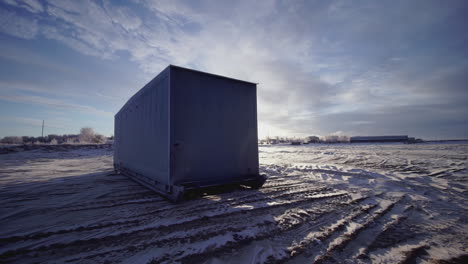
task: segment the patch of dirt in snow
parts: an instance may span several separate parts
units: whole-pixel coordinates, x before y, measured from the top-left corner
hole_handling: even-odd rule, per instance
[[[468,144],[379,145],[375,144],[331,145],[310,144],[306,146],[260,146],[261,171],[269,176],[267,183],[259,191],[240,187],[173,204],[123,176],[112,174],[112,149],[84,146],[71,149],[17,151],[0,155],[0,246],[0,263],[34,263],[38,262],[69,263],[298,263],[462,263],[467,260],[468,222],[467,176]]]

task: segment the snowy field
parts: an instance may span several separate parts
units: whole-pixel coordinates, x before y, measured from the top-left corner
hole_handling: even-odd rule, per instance
[[[193,263],[441,263],[468,263],[468,203],[467,184],[468,144],[452,144],[313,145],[295,146],[260,146],[261,172],[270,176],[263,188],[257,191],[244,188],[218,194],[212,194],[177,204],[172,204],[123,176],[112,174],[112,149],[95,149],[87,146],[71,149],[62,148],[22,151],[0,155],[0,263]]]

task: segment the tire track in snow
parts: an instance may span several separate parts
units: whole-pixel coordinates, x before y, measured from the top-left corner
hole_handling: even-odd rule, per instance
[[[288,209],[277,217],[276,226],[276,230],[272,232],[267,232],[254,236],[245,236],[241,239],[236,240],[236,243],[230,243],[217,248],[211,252],[204,252],[201,254],[193,254],[183,257],[188,261],[198,260],[203,261],[206,257],[215,255],[217,258],[226,259],[231,259],[238,255],[240,251],[249,251],[252,246],[250,242],[260,245],[266,243],[275,245],[272,254],[263,256],[259,259],[268,259],[274,262],[289,255],[288,247],[292,241],[296,241],[302,238],[304,233],[308,233],[313,228],[320,224],[332,221],[342,217],[352,211],[361,208],[362,202],[368,198],[367,196],[352,198],[332,203],[324,203],[319,205],[315,203],[308,203],[302,206]]]
[[[361,233],[365,231],[373,225],[378,225],[380,224],[377,220],[381,219],[393,209],[394,209],[396,204],[398,204],[401,200],[401,198],[397,199],[399,200],[393,201],[384,200],[385,204],[380,203],[379,208],[370,213],[367,217],[361,219],[357,219],[354,223],[348,225],[348,229],[341,235],[329,244],[324,254],[320,255],[315,259],[315,263],[334,262],[338,261],[341,259],[349,259],[350,256],[346,256],[344,251],[342,255],[342,250],[351,243],[355,243],[359,244],[359,240],[355,238],[357,238]]]
[[[322,253],[316,257],[316,261],[320,262],[328,259],[330,254],[334,251],[343,247],[359,234],[359,232],[366,229],[376,219],[387,213],[399,201],[395,201],[383,206],[379,203],[362,204],[350,211],[340,214],[342,217],[334,218],[326,217],[322,217],[322,220],[318,219],[314,219],[312,229],[319,227],[318,230],[310,232],[304,237],[303,233],[301,239],[297,240],[300,241],[289,246],[282,255],[275,254],[268,256],[264,256],[263,259],[267,259],[272,263],[291,261],[299,257],[305,258],[298,262],[310,261],[310,254],[318,251]],[[348,232],[350,226],[363,220],[361,227],[357,226],[353,232]],[[328,241],[328,246],[324,243]],[[331,222],[333,223],[327,226]]]
[[[443,156],[436,151],[420,158],[418,152],[407,158],[405,151],[392,152],[391,147],[380,147],[375,153],[359,146],[360,152],[346,153],[347,146],[327,146],[317,153],[289,151],[283,165],[262,165],[262,172],[271,176],[260,191],[238,189],[229,193],[213,194],[175,205],[152,196],[143,188],[123,177],[106,177],[110,166],[98,160],[99,166],[85,167],[92,159],[55,162],[54,157],[36,166],[26,165],[28,180],[33,175],[32,171],[38,169],[38,178],[48,173],[48,168],[62,166],[51,173],[68,177],[63,182],[52,180],[48,182],[9,186],[0,196],[4,203],[1,217],[13,216],[6,219],[13,231],[2,228],[3,239],[13,239],[1,241],[0,262],[17,263],[52,262],[91,263],[113,262],[146,263],[154,257],[153,262],[198,262],[220,258],[235,259],[239,253],[258,253],[261,262],[298,262],[315,259],[325,263],[337,261],[408,263],[421,260],[440,261],[447,259],[458,260],[457,255],[439,258],[437,253],[458,246],[455,252],[466,252],[462,241],[467,238],[465,213],[467,209],[464,174],[466,163],[454,160],[463,155],[466,161],[466,146],[450,157],[453,148],[448,148]],[[432,173],[442,169],[453,176],[437,178],[443,174],[429,176],[422,174],[423,168]],[[308,166],[296,168],[290,164],[311,160],[324,166]],[[90,172],[90,177],[81,178],[74,170]],[[373,189],[372,183],[364,179],[378,180],[379,190]],[[19,166],[17,171],[7,177],[22,177]],[[326,174],[333,181],[327,181],[315,174]],[[350,202],[359,195],[364,199],[355,204]],[[401,202],[395,194],[407,194]],[[363,171],[362,168],[370,168],[377,173]],[[47,221],[43,224],[35,224],[34,220]],[[58,220],[47,224],[55,215]],[[324,151],[335,154],[323,156]],[[67,165],[73,166],[73,170],[67,169]]]
[[[322,217],[339,209],[342,209],[353,206],[367,197],[363,197],[358,199],[348,199],[344,201],[339,200],[331,203],[326,200],[320,204],[311,203],[311,201],[304,201],[285,211],[278,217],[280,219],[273,224],[274,230],[260,230],[254,234],[245,231],[245,229],[239,229],[240,232],[232,234],[233,238],[222,243],[211,247],[207,250],[196,252],[191,251],[190,248],[183,248],[178,251],[176,258],[171,258],[171,254],[164,255],[159,258],[152,259],[151,263],[159,263],[163,261],[175,261],[184,263],[189,262],[203,262],[208,256],[219,255],[224,253],[235,254],[231,252],[242,247],[253,241],[262,240],[266,240],[270,241],[278,237],[284,237],[288,233],[294,232],[309,221]]]
[[[37,252],[74,247],[84,245],[102,243],[100,244],[112,243],[113,240],[124,239],[129,239],[129,236],[135,236],[148,235],[148,232],[158,233],[162,230],[165,232],[173,232],[182,229],[190,228],[188,226],[196,226],[205,224],[207,220],[225,221],[228,217],[230,222],[232,217],[242,215],[243,218],[248,216],[261,215],[266,211],[272,210],[275,208],[282,208],[308,202],[311,200],[324,199],[331,197],[342,196],[347,194],[343,192],[336,192],[332,193],[317,194],[308,196],[304,195],[295,200],[282,202],[271,205],[264,203],[258,203],[252,208],[233,208],[233,210],[227,212],[222,209],[217,211],[211,212],[201,216],[185,216],[181,217],[182,220],[173,219],[164,223],[153,223],[142,225],[132,228],[126,226],[124,231],[113,234],[108,234],[113,231],[106,231],[104,235],[98,236],[93,236],[89,239],[84,239],[72,240],[71,242],[47,244],[41,243],[40,247],[21,247],[5,251],[0,254],[0,258],[7,257],[16,256],[33,252]],[[97,229],[99,233],[103,233],[99,226],[93,226],[91,230]],[[83,228],[72,231],[75,232],[90,231]],[[68,233],[66,230],[59,231],[58,235]],[[123,228],[120,222],[115,225],[119,228]],[[52,234],[45,233],[44,236],[47,237]],[[110,224],[103,227],[114,226],[114,224]],[[286,196],[291,194],[282,194]],[[131,224],[137,224],[132,221]]]
[[[144,216],[152,216],[160,214],[167,211],[171,213],[176,212],[173,217],[181,216],[196,215],[202,212],[208,212],[214,210],[218,210],[222,207],[224,203],[229,203],[228,207],[244,204],[248,204],[254,202],[258,202],[275,199],[290,195],[292,196],[307,193],[314,193],[322,192],[325,190],[329,190],[329,188],[319,187],[315,188],[305,187],[295,187],[290,189],[286,188],[281,188],[281,190],[276,190],[269,192],[253,193],[249,190],[245,191],[246,194],[231,200],[227,199],[225,201],[213,203],[212,201],[201,201],[202,205],[200,206],[198,200],[193,203],[189,203],[185,206],[182,204],[177,210],[173,210],[175,205],[167,202],[158,196],[157,201],[162,201],[162,204],[166,206],[152,211],[148,208],[145,208],[145,213],[130,216],[125,220],[115,221],[86,226],[80,226],[73,228],[59,230],[55,231],[41,232],[19,236],[7,237],[0,238],[0,243],[10,243],[25,240],[43,238],[59,234],[64,234],[74,232],[80,232],[94,230],[103,231],[100,229],[116,226],[119,228],[128,228],[135,225],[141,225],[146,221],[154,221],[154,217],[142,218]],[[140,204],[139,202],[134,202],[130,201],[123,205]],[[156,207],[160,207],[160,203],[153,205]],[[50,209],[43,209],[44,213]],[[100,210],[106,207],[99,207]],[[106,208],[114,207],[113,205]],[[168,217],[168,215],[165,216],[160,218]],[[205,204],[205,207],[201,206]],[[97,208],[89,208],[93,209]]]

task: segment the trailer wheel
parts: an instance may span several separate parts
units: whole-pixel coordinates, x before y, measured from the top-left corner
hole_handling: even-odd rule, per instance
[[[169,195],[168,196],[169,200],[174,203],[177,203],[183,200],[184,196],[184,192],[175,192],[177,193],[173,193]]]
[[[249,181],[244,185],[246,185],[253,189],[260,189],[263,185],[265,183],[266,179],[265,177],[258,177],[257,179]]]
[[[186,191],[183,187],[179,186],[172,186],[172,188],[171,192],[167,194],[167,198],[173,202],[174,204],[183,200],[186,193]]]
[[[114,164],[114,173],[116,174],[120,174],[120,171],[118,166]]]

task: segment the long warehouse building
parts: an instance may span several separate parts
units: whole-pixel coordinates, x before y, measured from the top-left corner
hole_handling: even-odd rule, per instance
[[[395,136],[358,136],[350,137],[350,142],[353,143],[361,143],[380,142],[408,142],[409,138],[407,135],[399,135]]]

